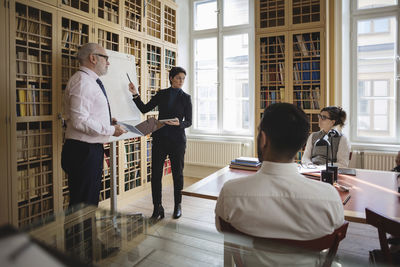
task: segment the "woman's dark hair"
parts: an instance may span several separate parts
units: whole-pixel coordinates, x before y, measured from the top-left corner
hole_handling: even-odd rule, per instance
[[[186,72],[184,68],[180,67],[175,67],[171,68],[171,69],[169,73],[169,80],[171,84],[171,79],[172,79],[177,75],[180,73],[181,73],[185,74],[186,77],[186,73]]]
[[[334,126],[339,125],[342,127],[343,127],[346,119],[346,113],[341,107],[335,106],[330,106],[322,109],[321,108],[321,112],[325,111],[329,113],[329,119],[331,120],[335,120],[335,122]]]
[[[260,130],[265,132],[266,136],[268,136],[271,142],[271,146],[274,151],[289,158],[293,158],[297,152],[304,146],[309,134],[310,124],[307,116],[304,111],[292,104],[286,103],[275,103],[277,104],[272,104],[265,109],[260,125]]]

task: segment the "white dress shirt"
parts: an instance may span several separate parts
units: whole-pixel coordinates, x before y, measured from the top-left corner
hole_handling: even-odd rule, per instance
[[[110,136],[114,134],[115,128],[114,126],[110,125],[110,117],[108,107],[107,100],[96,80],[99,78],[97,74],[91,70],[85,67],[80,67],[80,71],[78,71],[69,79],[65,92],[64,105],[67,128],[65,135],[66,139],[73,139],[89,143],[104,143],[108,141]]]
[[[341,167],[348,167],[350,159],[349,158],[351,147],[351,146],[346,136],[342,135],[340,139],[340,140],[336,157],[337,159],[336,166]],[[302,164],[312,164],[311,158],[312,154],[312,150],[314,146],[312,143],[312,133],[308,138],[304,152],[301,160]]]
[[[332,185],[307,178],[300,174],[296,163],[278,163],[264,161],[259,171],[253,175],[228,181],[224,185],[218,198],[215,210],[217,230],[221,230],[218,217],[220,217],[241,232],[258,237],[277,238],[300,240],[312,240],[330,234],[344,223],[343,204],[337,191]]]

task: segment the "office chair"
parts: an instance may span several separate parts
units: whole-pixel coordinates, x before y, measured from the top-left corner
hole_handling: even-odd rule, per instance
[[[377,228],[378,232],[379,239],[380,245],[380,250],[376,250],[370,251],[370,259],[371,263],[380,264],[394,264],[392,265],[400,264],[400,252],[395,253],[390,251],[389,244],[400,244],[400,222],[391,219],[368,208],[365,209],[366,217],[366,223],[371,225]],[[388,233],[389,234],[395,237],[390,238],[386,237]]]
[[[293,240],[287,239],[265,238],[257,237],[248,235],[241,232],[234,228],[231,224],[224,221],[220,218],[220,222],[221,228],[223,232],[240,234],[252,238],[258,242],[262,242],[282,245],[286,247],[299,248],[306,251],[316,252],[320,252],[326,249],[329,249],[328,253],[325,257],[324,263],[320,266],[327,267],[332,265],[333,260],[336,255],[338,248],[340,242],[345,238],[349,222],[345,221],[343,225],[338,228],[332,233],[322,237],[316,239],[310,240]],[[237,267],[244,266],[243,262],[241,258],[239,250],[237,245],[233,244],[224,244],[226,245],[235,248],[229,252],[225,247],[224,252],[224,260],[229,260],[229,255],[225,255],[230,253]]]

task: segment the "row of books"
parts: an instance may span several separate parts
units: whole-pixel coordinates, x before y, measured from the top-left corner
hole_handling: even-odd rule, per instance
[[[133,13],[135,11],[134,9],[128,9],[130,10],[126,10],[126,17],[125,26],[129,28],[137,31],[141,31],[141,18],[139,14]],[[132,12],[131,10],[132,10],[134,11]]]
[[[18,184],[18,202],[32,199],[42,195],[46,195],[50,193],[51,187],[50,181],[51,177],[51,171],[50,160],[47,164],[30,164],[29,168],[25,165],[17,170]]]
[[[70,30],[67,28],[63,28],[62,33],[62,43],[65,48],[75,49],[76,50],[82,45],[88,42],[88,33],[86,32],[82,32],[82,30],[80,29]]]
[[[317,60],[312,62],[305,62],[299,63],[301,62],[297,62],[293,64],[293,77],[295,81],[300,81],[304,83],[309,83],[312,81],[320,81],[320,64]],[[314,71],[309,71],[312,70]]]
[[[107,43],[113,43],[118,44],[119,40],[119,38],[118,34],[117,34],[107,31],[99,29],[98,32],[98,37],[99,41],[107,41]]]
[[[51,26],[37,22],[27,20],[27,19],[16,16],[16,25],[17,37],[21,36],[21,34],[25,32],[43,36],[51,37]],[[39,31],[40,28],[40,33]]]
[[[165,65],[168,66],[175,66],[176,64],[176,53],[174,51],[166,50],[165,53]]]
[[[274,83],[278,82],[280,83],[284,83],[284,63],[279,61],[276,65],[276,63],[272,64],[261,64],[260,82],[263,83]]]
[[[18,51],[16,54],[16,62],[17,60],[16,68],[17,74],[30,74],[36,76],[41,75],[46,76],[50,76],[51,74],[51,59],[50,55],[46,53],[42,53],[40,58],[38,55],[30,54],[25,53],[27,52],[22,51]]]
[[[161,59],[161,53],[160,49],[152,49],[147,52],[147,64],[157,67],[161,66],[160,65]]]
[[[125,173],[125,182],[132,180],[138,179],[141,178],[141,173],[140,169],[136,169],[134,170],[128,170],[130,171],[126,170]]]
[[[141,56],[140,51],[140,42],[132,40],[130,41],[132,42],[126,42],[125,49],[125,53],[130,54],[135,56],[135,62],[137,66],[140,65],[140,60]]]
[[[230,168],[248,170],[258,170],[261,165],[261,163],[257,158],[249,157],[240,157],[231,161],[230,165],[229,166]]]
[[[313,34],[298,34],[294,36],[294,54],[295,56],[299,56],[301,55],[305,57],[314,56],[319,56],[320,54],[320,42],[319,37],[318,35],[314,36]]]
[[[319,98],[319,91],[313,90],[315,91],[309,92],[294,92],[295,96],[294,103],[296,103],[297,106],[303,109],[320,109]],[[313,97],[311,99],[311,95],[312,93]]]
[[[261,39],[260,49],[260,53],[263,54],[267,55],[276,54],[285,54],[284,41],[280,39],[282,38],[277,36],[278,37],[271,37],[263,39]]]
[[[113,43],[109,41],[103,40],[99,40],[99,44],[106,49],[116,51],[118,51],[118,43]]]
[[[276,90],[272,90],[262,91],[260,93],[260,97],[262,101],[269,101],[269,102],[273,101],[277,101],[281,102],[284,101],[285,93],[285,88],[283,87],[281,87]],[[261,89],[263,89],[262,87]]]
[[[99,17],[107,20],[114,23],[118,24],[118,16],[119,18],[118,10],[118,6],[108,7],[110,6],[104,6],[104,8],[99,7],[98,14]]]
[[[156,88],[156,89],[160,88],[160,76],[161,76],[159,71],[155,71],[151,70],[150,69],[149,74],[150,75],[149,80],[150,84],[149,85],[150,88]]]
[[[54,204],[53,198],[52,194],[48,194],[48,195],[29,200],[30,201],[22,201],[18,203],[19,226],[29,225],[34,219],[40,218],[44,218],[52,213]]]
[[[50,115],[51,111],[51,103],[49,103],[50,97],[50,92],[42,92],[41,94],[39,90],[33,90],[35,87],[31,87],[32,90],[27,90],[17,89],[17,101],[16,112],[18,117],[31,116]]]

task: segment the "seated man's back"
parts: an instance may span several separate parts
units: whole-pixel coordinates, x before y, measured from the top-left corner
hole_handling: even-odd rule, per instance
[[[344,219],[342,202],[335,188],[329,184],[306,178],[299,173],[296,163],[279,163],[264,161],[260,170],[253,175],[233,180],[226,183],[221,191],[215,210],[216,216],[229,223],[238,230],[247,234],[259,237],[277,238],[303,240],[312,240],[331,233],[343,224]]]

